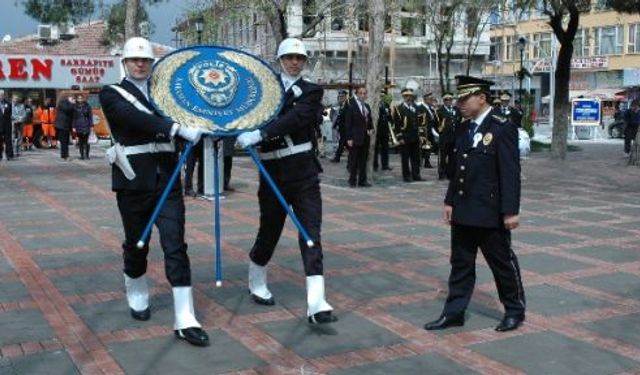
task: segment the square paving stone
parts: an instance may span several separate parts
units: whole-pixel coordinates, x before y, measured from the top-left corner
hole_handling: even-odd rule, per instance
[[[573,260],[543,253],[536,253],[532,254],[527,254],[519,256],[519,264],[522,269],[545,275],[562,272],[574,271],[591,267],[591,265]]]
[[[522,242],[533,245],[540,246],[555,246],[568,243],[573,243],[577,241],[576,239],[572,237],[559,235],[550,233],[540,232],[519,232],[514,234],[512,238],[516,241]]]
[[[147,340],[109,344],[108,348],[112,355],[128,375],[147,374],[166,375],[183,374],[218,374],[249,369],[266,365],[266,363],[226,333],[220,330],[208,330],[211,346],[200,348],[195,348],[185,342],[176,340],[173,335]]]
[[[441,221],[442,219],[442,211],[426,210],[421,210],[416,212],[416,211],[412,212],[409,216],[414,219],[422,220],[427,221]]]
[[[79,235],[69,235],[56,237],[56,236],[44,238],[32,238],[19,240],[20,244],[27,250],[39,250],[51,248],[62,248],[82,246],[87,246],[100,247],[99,243],[94,239],[87,235],[77,234]]]
[[[618,316],[613,318],[586,323],[581,326],[586,329],[596,332],[604,336],[616,339],[634,346],[640,347],[640,330],[636,329],[640,326],[640,314],[632,314],[630,315]]]
[[[344,314],[337,313],[339,320],[331,325],[316,326],[309,325],[304,319],[295,319],[261,324],[260,327],[279,342],[302,357],[309,358],[315,358],[370,348],[387,346],[401,343],[405,341],[399,336],[355,314],[345,312]]]
[[[555,228],[567,224],[567,222],[562,220],[557,219],[544,216],[536,215],[528,215],[525,211],[521,216],[521,221],[523,224],[527,224],[527,226],[536,227],[540,227],[542,226],[547,227],[551,227]]]
[[[0,313],[0,327],[2,327],[2,333],[0,336],[0,347],[5,345],[52,339],[54,335],[42,313],[38,310],[28,309],[30,310],[10,311]]]
[[[160,295],[153,295],[150,299],[150,306],[152,317],[149,321],[140,321],[133,319],[130,315],[130,311],[126,298],[99,303],[87,304],[76,304],[72,306],[76,312],[86,324],[90,327],[93,332],[105,332],[129,329],[134,329],[159,325],[164,325],[171,326],[174,320],[173,311],[173,300],[171,294],[164,294]],[[197,303],[195,303],[196,316],[199,316],[197,312]]]
[[[371,375],[416,375],[420,370],[425,371],[425,374],[442,375],[475,374],[478,373],[457,363],[441,355],[434,353],[429,354],[421,355],[382,362],[373,363],[373,364],[343,369],[336,371],[330,372],[331,375],[360,375],[364,374]]]
[[[326,236],[323,236],[322,240],[326,242],[335,243],[343,243],[350,244],[359,242],[364,241],[381,241],[386,239],[382,236],[371,233],[359,230],[346,230],[348,231],[337,232],[333,232]]]
[[[57,350],[58,351],[36,353],[17,357],[0,358],[0,373],[8,375],[20,375],[24,374],[32,375],[69,374],[81,374],[75,366],[71,359],[65,351]]]
[[[618,263],[635,262],[640,260],[640,250],[636,249],[627,249],[604,245],[595,245],[597,246],[583,247],[576,249],[572,249],[569,251],[577,255],[585,256],[609,262]]]
[[[324,251],[323,256],[323,263],[325,271],[328,270],[334,270],[358,267],[364,263],[343,255]],[[279,265],[298,272],[303,272],[303,267],[301,255],[297,254],[296,255],[278,256],[273,257],[273,261]]]
[[[408,294],[428,291],[432,288],[414,282],[392,273],[381,271],[377,271],[347,276],[334,276],[326,280],[328,286],[345,294],[350,297],[360,301],[367,301],[376,298],[402,294]]]
[[[580,341],[552,332],[543,332],[517,336],[493,342],[471,345],[470,349],[491,358],[519,369],[528,374],[576,375],[611,374],[632,369],[637,369],[640,363],[594,346],[588,343]]]
[[[611,228],[606,226],[585,226],[581,227],[575,227],[565,228],[561,231],[582,235],[594,239],[606,239],[613,238],[617,239],[634,235],[632,233],[625,230]]]
[[[216,278],[215,260],[212,258],[206,261],[198,260],[191,260],[191,265],[192,283],[208,283],[215,286]],[[236,263],[226,262],[223,255],[222,277],[224,283],[224,280],[246,280],[248,272],[248,263]]]
[[[9,261],[0,255],[0,275],[2,274],[9,273],[14,271],[13,267]]]
[[[349,217],[349,221],[357,224],[364,225],[378,225],[382,227],[385,227],[390,224],[398,224],[398,222],[403,222],[395,217],[391,217],[387,215],[383,214],[365,214],[363,215],[353,216]]]
[[[288,282],[269,283],[269,289],[273,295],[276,303],[274,306],[266,306],[255,303],[251,298],[247,287],[229,287],[204,289],[204,293],[209,297],[221,304],[227,309],[237,315],[252,314],[270,312],[279,309],[286,309],[286,310],[306,307],[306,289]]]
[[[0,283],[0,303],[13,302],[21,301],[27,299],[31,299],[30,293],[21,282],[15,281],[17,282],[4,282]]]
[[[586,211],[584,212],[572,212],[567,215],[568,218],[576,220],[592,222],[597,223],[603,221],[614,220],[618,218],[618,216],[610,214],[596,212]]]
[[[62,293],[66,295],[78,295],[92,293],[105,292],[124,291],[124,281],[122,273],[118,272],[93,272],[91,273],[82,273],[63,276],[52,277],[51,280],[59,290]],[[153,283],[150,278],[150,288]]]
[[[378,202],[369,204],[371,207],[382,210],[387,211],[391,210],[397,212],[404,212],[405,210],[409,210],[415,208],[414,204],[403,201],[389,201],[385,202]]]
[[[391,245],[379,247],[372,247],[359,250],[359,253],[373,258],[377,260],[388,262],[395,262],[416,261],[425,260],[440,256],[441,254],[433,251],[427,250],[423,248],[409,244],[403,244],[401,243],[396,245]]]
[[[78,252],[70,254],[61,254],[41,255],[35,256],[35,261],[41,268],[48,269],[71,268],[109,264],[120,266],[122,265],[122,256],[107,250],[96,252]]]
[[[425,323],[438,319],[442,313],[445,302],[445,299],[437,299],[408,304],[394,305],[387,309],[390,314],[413,325],[418,329],[422,329]],[[494,327],[502,320],[503,313],[499,311],[493,310],[473,302],[471,302],[465,314],[465,325],[461,327],[452,327],[446,330],[430,331],[433,333],[440,335],[457,334],[456,333],[473,331],[487,328]]]
[[[638,300],[640,299],[640,277],[634,275],[621,272],[615,274],[601,275],[577,279],[573,281],[579,284],[611,293],[611,294],[633,299]]]
[[[392,234],[410,237],[433,236],[450,236],[450,228],[439,227],[431,225],[417,224],[406,224],[404,225],[382,228],[387,233],[392,233]]]
[[[568,290],[553,286],[547,285],[540,285],[525,288],[525,295],[527,300],[528,308],[538,313],[549,316],[567,314],[579,312],[590,309],[601,308],[612,306],[609,302],[588,297]]]
[[[67,222],[61,221],[57,223],[45,224],[39,222],[38,225],[15,225],[8,228],[11,234],[19,239],[25,236],[37,235],[40,240],[45,241],[48,239],[48,233],[54,233],[65,232],[70,233],[78,230],[78,228]]]

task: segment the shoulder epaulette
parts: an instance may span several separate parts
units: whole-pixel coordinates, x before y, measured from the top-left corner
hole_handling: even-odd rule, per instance
[[[493,114],[492,117],[493,118],[499,122],[499,123],[503,124],[507,123],[508,119],[504,117]]]

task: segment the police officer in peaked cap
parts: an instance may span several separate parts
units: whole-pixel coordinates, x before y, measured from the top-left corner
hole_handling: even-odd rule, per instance
[[[449,292],[442,314],[437,320],[425,324],[425,330],[435,330],[464,325],[466,309],[471,298],[475,282],[475,263],[478,247],[484,256],[495,278],[500,300],[505,308],[504,317],[497,327],[496,331],[510,331],[518,328],[525,319],[525,297],[517,258],[511,247],[511,231],[519,226],[520,190],[520,164],[517,129],[508,119],[495,114],[490,105],[491,96],[489,90],[492,82],[469,76],[457,76],[458,104],[465,121],[456,127],[453,166],[455,171],[449,184],[444,202],[444,219],[451,227],[451,271],[448,284]]]

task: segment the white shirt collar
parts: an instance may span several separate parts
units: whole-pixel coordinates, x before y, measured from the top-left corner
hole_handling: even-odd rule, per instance
[[[291,76],[285,72],[281,72],[281,81],[285,89],[285,91],[288,91],[293,85],[300,77],[301,76]]]
[[[474,119],[474,121],[479,127],[487,116],[488,116],[492,109],[492,107],[490,107],[479,116]]]
[[[140,90],[147,100],[149,100],[148,93],[148,81],[147,79],[143,80],[136,80],[132,78],[126,76],[126,80],[130,82],[137,88]]]

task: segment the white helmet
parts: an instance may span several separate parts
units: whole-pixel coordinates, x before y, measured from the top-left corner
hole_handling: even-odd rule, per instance
[[[147,39],[140,37],[132,37],[126,41],[123,47],[122,59],[133,58],[139,58],[154,59],[153,50],[151,44]]]
[[[303,57],[308,57],[306,49],[302,41],[298,39],[294,38],[287,38],[282,41],[279,46],[277,52],[277,57],[280,58],[285,55],[292,54],[305,56]]]

